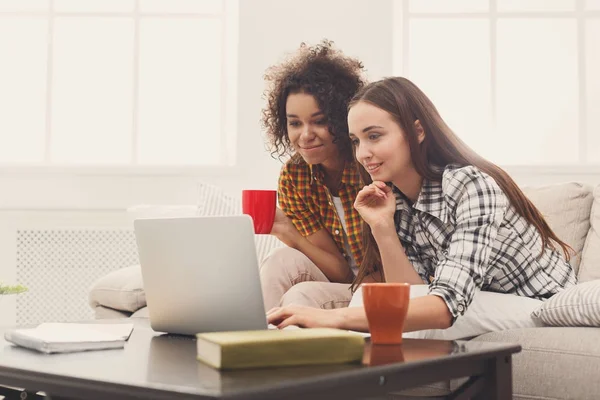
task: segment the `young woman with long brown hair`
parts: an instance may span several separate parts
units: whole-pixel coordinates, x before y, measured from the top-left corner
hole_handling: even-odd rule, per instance
[[[381,265],[385,281],[429,286],[426,295],[411,299],[404,331],[449,328],[470,306],[476,293],[482,291],[505,293],[536,299],[546,298],[575,283],[575,275],[569,263],[569,247],[554,234],[541,214],[503,170],[476,154],[455,135],[442,119],[429,98],[409,80],[402,78],[389,78],[367,85],[351,100],[348,118],[350,135],[365,185],[358,195],[354,204],[364,222],[365,255],[354,283],[354,289],[362,282],[362,278]],[[359,307],[333,311],[313,310],[292,306],[276,309],[268,314],[268,320],[282,328],[289,325],[312,326],[330,326],[347,329],[368,331],[364,309]]]

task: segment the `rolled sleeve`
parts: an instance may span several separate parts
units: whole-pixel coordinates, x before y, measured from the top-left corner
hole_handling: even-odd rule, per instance
[[[466,311],[471,302],[476,291],[481,289],[488,268],[494,241],[508,206],[508,201],[504,193],[493,179],[477,170],[462,171],[447,182],[456,193],[455,228],[446,250],[441,254],[435,269],[435,274],[430,286],[430,294],[438,296],[445,301],[452,316],[452,323]]]
[[[294,225],[301,235],[306,236],[313,234],[322,228],[319,218],[313,214],[302,199],[296,185],[309,184],[297,179],[295,183],[292,176],[285,167],[280,174],[278,185],[278,199],[279,205],[282,210],[291,220]]]

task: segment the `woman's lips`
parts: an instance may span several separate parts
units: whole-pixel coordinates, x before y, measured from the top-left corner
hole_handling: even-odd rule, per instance
[[[373,163],[365,166],[365,170],[366,169],[368,173],[372,174],[378,171],[383,163]]]
[[[304,147],[300,146],[300,148],[304,151],[312,151],[322,147],[322,145],[317,145],[319,146]]]

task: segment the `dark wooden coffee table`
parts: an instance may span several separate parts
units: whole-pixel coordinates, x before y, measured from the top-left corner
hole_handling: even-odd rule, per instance
[[[511,355],[520,351],[520,346],[482,342],[406,339],[402,346],[376,346],[366,343],[364,361],[370,365],[358,364],[254,369],[220,372],[196,360],[195,339],[184,337],[159,335],[150,329],[146,320],[129,319],[120,322],[136,322],[136,326],[125,349],[49,355],[14,346],[3,340],[4,333],[0,330],[0,385],[27,390],[1,388],[0,393],[15,398],[36,397],[35,393],[42,392],[50,395],[52,399],[243,399],[371,398],[388,393],[436,382],[462,377],[471,378],[453,394],[452,398],[510,399],[512,395]]]

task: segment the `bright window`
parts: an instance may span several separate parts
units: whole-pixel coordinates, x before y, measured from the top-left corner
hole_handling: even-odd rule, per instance
[[[480,154],[501,165],[581,165],[600,164],[600,112],[600,66],[600,2],[596,0],[458,0],[450,2],[443,0],[397,0],[395,4],[394,63],[395,74],[408,77],[424,90],[453,130]]]
[[[0,165],[121,166],[200,166],[233,165],[235,157],[237,40],[237,0],[0,0]]]

